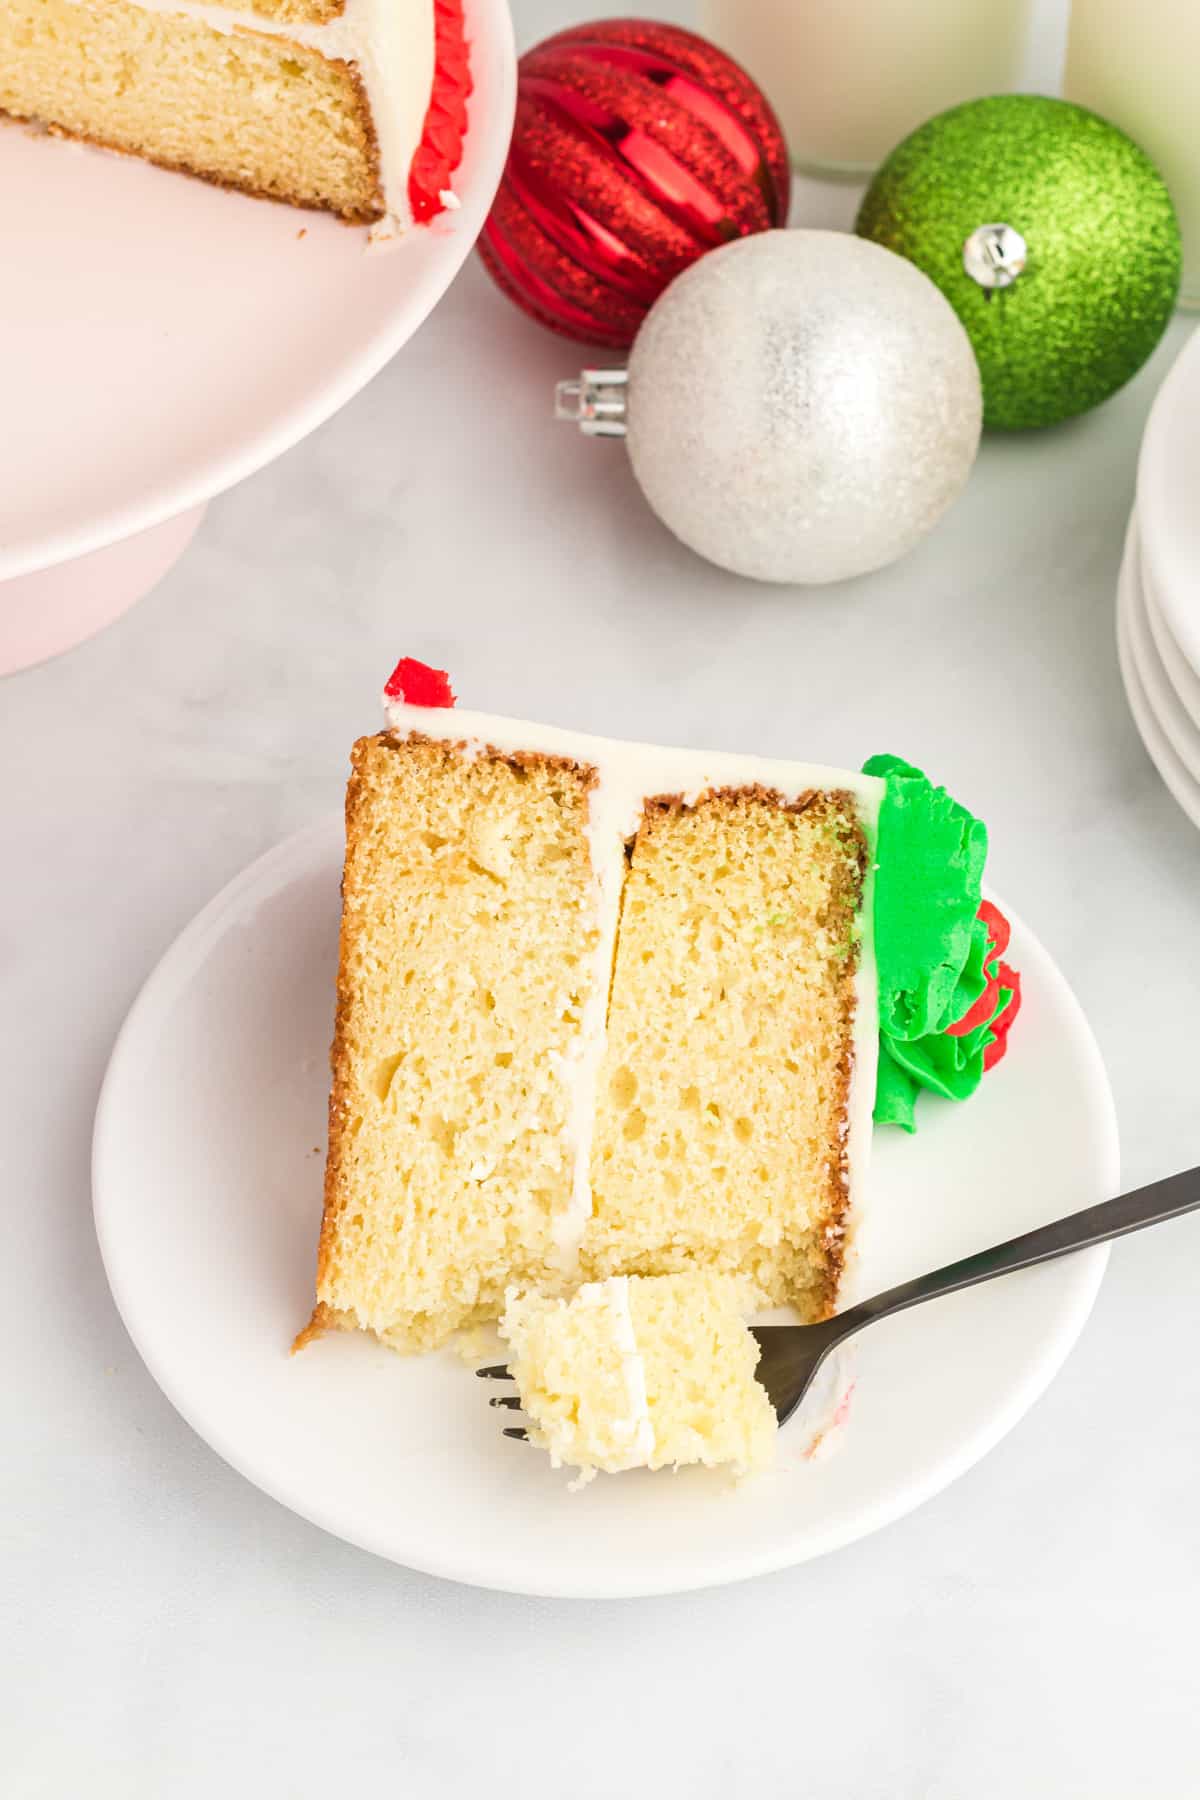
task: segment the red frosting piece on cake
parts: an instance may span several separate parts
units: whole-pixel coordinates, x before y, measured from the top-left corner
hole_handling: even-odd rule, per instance
[[[1007,964],[1001,963],[998,969],[999,984],[1011,991],[1011,998],[1004,1011],[991,1027],[995,1039],[984,1051],[983,1068],[986,1073],[1001,1060],[1007,1049],[1007,1035],[1012,1023],[1020,1009],[1021,1001],[1020,975]]]
[[[999,956],[1004,954],[1008,947],[1011,935],[1011,928],[1006,918],[994,904],[985,900],[980,903],[977,916],[987,923],[991,948],[988,961],[993,954]]]
[[[446,208],[440,195],[449,188],[451,176],[461,161],[467,124],[467,101],[473,87],[463,19],[462,0],[434,0],[435,72],[422,138],[410,166],[408,192],[414,221],[424,224]]]
[[[456,702],[447,672],[435,669],[417,660],[408,657],[400,659],[385,685],[384,693],[387,698],[401,701],[414,706],[434,708],[452,708]]]
[[[961,1037],[990,1020],[998,1002],[1000,982],[998,975],[989,977],[987,985],[979,998],[961,1019],[945,1027],[946,1035]],[[989,963],[993,953],[989,950]]]
[[[1012,997],[1004,1012],[992,1027],[995,1040],[984,1052],[984,1071],[989,1070],[1004,1055],[1006,1034],[1020,1006],[1020,976],[1006,964],[996,964],[994,960],[1008,948],[1012,930],[1005,916],[991,902],[983,901],[977,913],[988,927],[989,944],[984,967],[991,971],[985,989],[973,1006],[957,1021],[945,1027],[946,1035],[960,1037],[989,1021],[998,1004],[1002,987],[1011,989]]]

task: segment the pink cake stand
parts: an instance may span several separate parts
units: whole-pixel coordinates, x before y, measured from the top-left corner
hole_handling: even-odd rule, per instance
[[[461,206],[397,244],[367,251],[365,234],[323,216],[243,198],[112,155],[0,124],[0,364],[3,368],[5,469],[0,488],[0,674],[28,666],[91,636],[148,591],[187,549],[208,500],[285,451],[349,400],[413,334],[450,284],[483,225],[503,169],[515,105],[515,51],[506,0],[465,0],[474,79],[466,152],[454,184]]]

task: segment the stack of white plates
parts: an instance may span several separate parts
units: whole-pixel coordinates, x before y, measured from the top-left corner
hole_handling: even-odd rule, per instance
[[[1121,669],[1130,707],[1146,748],[1169,790],[1192,821],[1200,828],[1200,334],[1193,335],[1165,381],[1152,410],[1139,461],[1136,504],[1130,521],[1118,589],[1118,645]]]

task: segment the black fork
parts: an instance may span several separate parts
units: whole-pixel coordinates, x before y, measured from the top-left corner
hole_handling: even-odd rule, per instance
[[[1187,1170],[1118,1198],[1103,1202],[900,1285],[817,1324],[752,1328],[762,1354],[755,1374],[767,1392],[781,1425],[796,1411],[829,1353],[866,1326],[929,1300],[1045,1262],[1200,1209],[1200,1169]],[[480,1378],[511,1379],[507,1365],[498,1364],[476,1370]],[[490,1405],[519,1410],[520,1398],[506,1395],[494,1397]],[[504,1436],[524,1440],[528,1436],[523,1428],[505,1427]]]

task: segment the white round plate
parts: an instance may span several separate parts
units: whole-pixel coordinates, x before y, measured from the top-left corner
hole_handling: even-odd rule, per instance
[[[1135,643],[1145,656],[1147,648],[1152,651],[1147,630],[1137,616],[1142,603],[1138,577],[1136,522],[1131,520],[1117,590],[1117,641],[1119,665],[1130,709],[1146,750],[1168,790],[1192,823],[1200,827],[1200,786],[1174,748],[1144,682]],[[1167,692],[1171,692],[1160,669],[1160,682]]]
[[[860,1340],[857,1390],[839,1448],[825,1460],[804,1461],[795,1431],[781,1433],[778,1470],[732,1491],[718,1474],[603,1476],[578,1494],[540,1452],[504,1438],[482,1385],[453,1351],[405,1359],[360,1336],[333,1334],[290,1358],[289,1343],[310,1312],[319,1219],[342,845],[340,820],[295,835],[245,871],[191,923],[149,979],[117,1040],[97,1114],[93,1165],[96,1226],[112,1291],[135,1345],[174,1406],[225,1459],[273,1497],[337,1535],[405,1565],[479,1585],[543,1595],[615,1597],[693,1589],[785,1567],[847,1543],[905,1513],[962,1473],[1014,1425],[1052,1378],[1083,1326],[1107,1261],[1104,1246],[886,1321]],[[967,1106],[922,1101],[919,1133],[877,1132],[863,1278],[875,1291],[1118,1192],[1118,1157],[1113,1105],[1098,1052],[1078,1005],[1039,941],[1014,918],[1011,958],[1023,971],[1024,1003],[1006,1058]]]
[[[1153,404],[1143,440],[1137,476],[1137,511],[1146,584],[1160,607],[1164,621],[1187,662],[1200,673],[1200,510],[1195,503],[1200,484],[1200,329],[1189,338],[1161,386]]]
[[[0,122],[0,217],[3,221],[0,342],[20,353],[3,356],[5,438],[21,452],[7,458],[0,498],[0,581],[97,550],[209,499],[286,450],[350,399],[416,330],[453,279],[483,225],[503,169],[515,103],[515,52],[506,0],[465,0],[474,82],[463,162],[453,181],[462,206],[392,245],[367,252],[367,234],[323,215],[239,196],[141,163]]]
[[[1131,520],[1124,563],[1123,602],[1131,655],[1145,696],[1171,748],[1200,791],[1200,730],[1192,722],[1180,701],[1159,654],[1149,620],[1147,599],[1140,580],[1136,518]]]
[[[1200,677],[1185,660],[1165,621],[1151,585],[1150,575],[1141,554],[1140,535],[1137,531],[1135,510],[1133,528],[1136,539],[1134,558],[1135,570],[1141,601],[1156,649],[1174,693],[1196,732],[1200,734]]]

